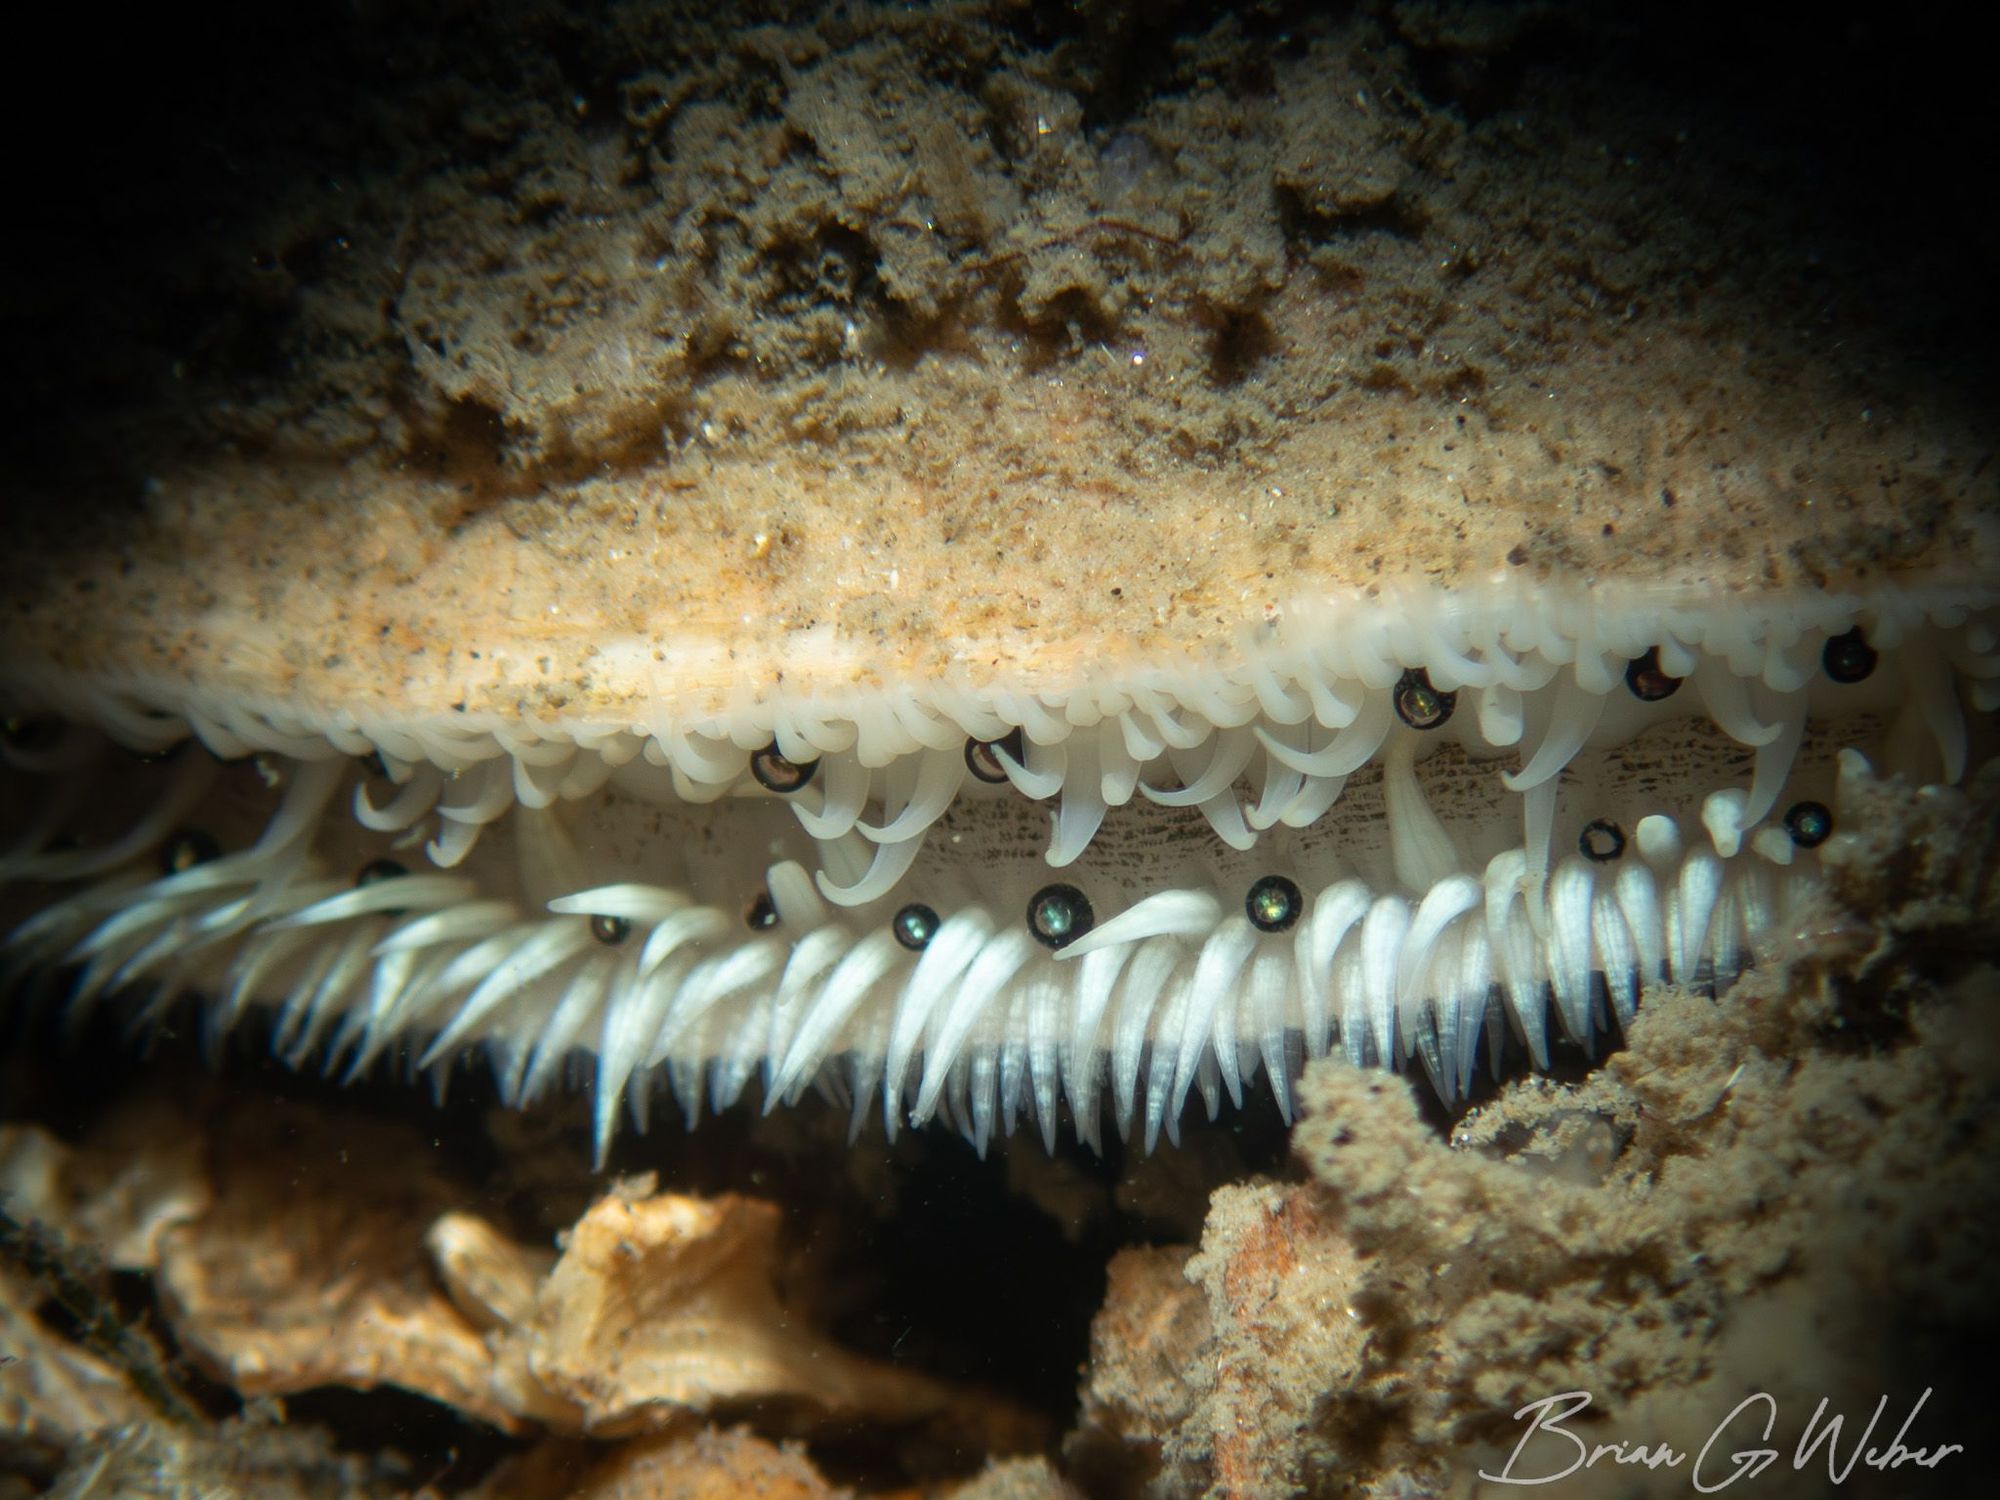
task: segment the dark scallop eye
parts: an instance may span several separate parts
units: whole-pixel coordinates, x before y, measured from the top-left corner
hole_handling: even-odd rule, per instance
[[[1657,702],[1672,696],[1681,686],[1684,679],[1669,675],[1661,669],[1658,659],[1658,648],[1654,647],[1647,650],[1643,655],[1628,662],[1624,678],[1629,690],[1636,698],[1646,702]]]
[[[1851,684],[1863,681],[1873,673],[1878,661],[1878,655],[1858,626],[1840,635],[1829,638],[1823,648],[1822,663],[1827,676],[1836,683]]]
[[[966,766],[975,778],[985,783],[997,785],[1006,783],[1009,779],[1008,773],[995,751],[1002,750],[1018,764],[1026,762],[1021,730],[1016,728],[998,740],[988,741],[967,739],[964,752]]]
[[[749,765],[754,778],[768,790],[781,795],[788,795],[798,792],[811,782],[818,768],[818,760],[795,762],[783,756],[774,743],[751,754]]]
[[[1430,730],[1441,726],[1450,718],[1455,707],[1457,693],[1442,691],[1433,687],[1423,668],[1405,670],[1394,690],[1394,707],[1399,718],[1410,727],[1419,730]]]
[[[769,893],[765,891],[760,893],[745,911],[745,921],[748,928],[758,931],[767,930],[777,925],[779,919],[777,911]]]
[[[398,861],[386,857],[377,859],[364,866],[357,872],[355,883],[357,888],[375,885],[395,880],[407,876],[410,872]],[[392,917],[399,917],[408,914],[405,908],[386,908],[381,914]]]
[[[172,875],[183,873],[219,857],[221,849],[215,838],[204,831],[197,829],[182,829],[170,836],[161,848],[161,867],[163,874]]]
[[[609,946],[621,945],[631,933],[632,922],[626,917],[607,914],[594,914],[589,921],[592,935],[599,943]]]
[[[1076,887],[1064,884],[1054,884],[1037,891],[1028,904],[1027,919],[1029,930],[1038,941],[1049,948],[1059,950],[1083,936],[1094,924],[1094,912],[1083,892]]]
[[[892,931],[898,943],[909,951],[922,951],[929,945],[941,924],[937,913],[927,905],[913,902],[902,907],[892,919]]]
[[[1272,874],[1262,877],[1253,883],[1246,894],[1245,907],[1247,917],[1258,930],[1269,933],[1283,932],[1294,926],[1303,910],[1303,898],[1298,886],[1286,876]]]
[[[1579,851],[1587,859],[1600,864],[1618,860],[1624,852],[1626,841],[1624,834],[1615,822],[1605,819],[1598,819],[1586,824],[1579,838]]]
[[[1797,848],[1814,848],[1825,842],[1833,831],[1833,815],[1823,803],[1808,800],[1793,804],[1784,815],[1783,824]]]

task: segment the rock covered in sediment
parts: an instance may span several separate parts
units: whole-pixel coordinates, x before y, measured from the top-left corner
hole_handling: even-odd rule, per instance
[[[1695,1455],[1746,1392],[1774,1396],[1785,1463],[1763,1477],[1772,1494],[1823,1494],[1829,1455],[1793,1467],[1792,1451],[1821,1397],[1849,1417],[1840,1462],[1882,1395],[1889,1401],[1877,1447],[1930,1388],[1907,1442],[1912,1450],[1963,1441],[1974,1431],[1964,1329],[1990,1327],[2000,1216],[1990,1177],[2000,1059],[1989,1008],[2000,979],[1990,959],[2000,912],[1993,833],[2000,776],[1989,768],[1967,797],[1870,782],[1867,813],[1835,858],[1835,891],[1882,914],[1870,924],[1832,898],[1782,958],[1721,994],[1669,991],[1641,1011],[1625,1049],[1584,1081],[1519,1080],[1441,1139],[1404,1082],[1316,1063],[1300,1086],[1305,1116],[1292,1138],[1301,1177],[1218,1189],[1198,1251],[1128,1252],[1099,1316],[1075,1453],[1126,1452],[1109,1470],[1160,1495],[1436,1493],[1506,1469],[1533,1402],[1579,1390],[1593,1401],[1569,1426],[1594,1442],[1671,1446],[1681,1462],[1619,1474],[1628,1494],[1684,1494]],[[1554,1473],[1576,1457],[1568,1440],[1544,1434],[1515,1458],[1514,1476]],[[1934,1473],[1906,1464],[1887,1493],[1955,1493],[1949,1458]],[[1186,1326],[1179,1382],[1150,1379],[1162,1326]]]

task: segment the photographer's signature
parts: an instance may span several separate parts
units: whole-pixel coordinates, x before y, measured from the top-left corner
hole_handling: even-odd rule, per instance
[[[1528,1486],[1552,1483],[1601,1464],[1686,1469],[1695,1491],[1708,1495],[1756,1477],[1786,1458],[1795,1472],[1824,1463],[1830,1483],[1841,1484],[1860,1467],[1883,1472],[1913,1466],[1928,1470],[1965,1451],[1959,1443],[1919,1444],[1913,1429],[1933,1390],[1927,1386],[1905,1414],[1891,1439],[1876,1443],[1891,1398],[1883,1394],[1860,1432],[1848,1437],[1849,1419],[1822,1397],[1790,1452],[1772,1444],[1778,1421],[1778,1401],[1768,1393],[1756,1393],[1739,1402],[1713,1430],[1697,1453],[1682,1452],[1663,1442],[1590,1442],[1563,1424],[1591,1406],[1591,1394],[1573,1390],[1529,1403],[1514,1413],[1515,1420],[1529,1423],[1499,1473],[1480,1472],[1480,1478],[1493,1482]],[[1545,1437],[1532,1458],[1526,1452],[1537,1435]]]

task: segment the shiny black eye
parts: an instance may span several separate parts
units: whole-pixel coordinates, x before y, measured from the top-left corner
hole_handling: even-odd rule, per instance
[[[622,944],[630,934],[632,925],[627,917],[605,914],[594,914],[590,921],[591,934],[599,943],[609,946]]]
[[[911,903],[899,909],[892,921],[892,930],[898,944],[911,951],[921,951],[929,945],[940,925],[939,917],[933,909],[921,903]]]
[[[1579,838],[1579,851],[1586,859],[1599,863],[1607,863],[1619,859],[1625,850],[1626,840],[1621,829],[1615,822],[1605,819],[1598,819],[1586,824]]]
[[[1420,730],[1436,729],[1452,716],[1457,694],[1433,688],[1423,668],[1405,670],[1394,690],[1394,707],[1399,718],[1410,727]]]
[[[1861,682],[1871,675],[1878,663],[1878,653],[1869,643],[1860,628],[1856,627],[1843,634],[1829,638],[1823,647],[1822,662],[1827,676],[1836,683],[1849,684]]]
[[[774,927],[779,920],[777,911],[768,892],[760,892],[745,912],[745,924],[752,930],[762,931]]]
[[[1027,910],[1028,927],[1033,936],[1046,947],[1059,950],[1087,933],[1094,924],[1094,912],[1083,891],[1066,884],[1053,884],[1038,891],[1030,900]]]
[[[1007,771],[995,751],[1002,750],[1018,764],[1025,763],[1025,753],[1021,730],[1016,728],[998,740],[988,741],[968,739],[965,746],[964,755],[967,768],[976,779],[989,784],[1005,784],[1009,779]]]
[[[221,849],[214,837],[199,829],[182,829],[167,838],[161,850],[161,868],[164,875],[173,875],[183,873],[219,857]]]
[[[379,858],[362,867],[357,873],[355,883],[357,887],[366,887],[408,876],[407,868],[395,860],[387,858]],[[398,917],[408,914],[404,908],[389,908],[382,913],[387,916]]]
[[[757,781],[768,790],[783,795],[795,793],[811,782],[817,770],[818,760],[796,762],[782,756],[774,742],[750,756],[750,770]]]
[[[1792,805],[1784,815],[1784,825],[1795,845],[1801,848],[1814,848],[1825,842],[1833,830],[1833,817],[1831,811],[1822,803],[1815,801],[1802,801]]]
[[[1661,669],[1658,659],[1658,648],[1654,647],[1647,650],[1643,655],[1628,662],[1625,677],[1628,688],[1635,697],[1646,702],[1660,701],[1672,696],[1681,686],[1684,679],[1669,675]]]
[[[1294,926],[1303,910],[1303,899],[1299,887],[1287,877],[1273,874],[1262,877],[1252,884],[1245,897],[1246,916],[1257,929],[1268,933],[1283,932]]]

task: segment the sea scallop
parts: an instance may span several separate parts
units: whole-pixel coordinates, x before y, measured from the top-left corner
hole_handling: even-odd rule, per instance
[[[942,1117],[983,1149],[999,1130],[1174,1137],[1185,1108],[1289,1089],[1306,1057],[1418,1070],[1451,1102],[1484,1070],[1604,1047],[1656,984],[1721,982],[1797,921],[1853,785],[1875,773],[1957,781],[2000,694],[1991,417],[1943,365],[1913,367],[1860,312],[1884,273],[1836,238],[1800,273],[1800,231],[1760,195],[1738,141],[1603,105],[1567,134],[1449,98],[1382,19],[1325,20],[1273,39],[1258,77],[1189,70],[1122,117],[988,18],[904,30],[881,18],[718,36],[722,66],[661,59],[560,110],[535,80],[457,123],[423,161],[365,162],[330,189],[302,174],[225,226],[212,327],[154,367],[129,329],[138,390],[54,424],[63,461],[11,480],[4,642],[11,973],[60,979],[71,1016],[112,998],[154,1017],[194,995],[211,1036],[254,1022],[287,1060],[347,1073],[483,1059],[514,1102],[572,1081],[592,1089],[598,1145],[670,1094],[685,1113],[822,1092],[895,1129]],[[78,472],[116,499],[66,509]]]

